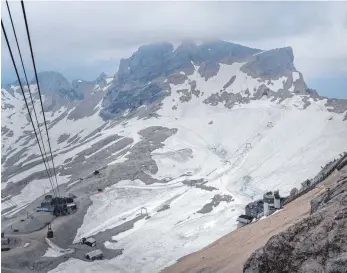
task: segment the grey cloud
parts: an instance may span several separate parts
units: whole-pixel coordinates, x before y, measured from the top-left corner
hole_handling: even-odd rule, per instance
[[[268,49],[276,46],[265,41],[280,40],[285,42],[279,46],[287,46],[287,37],[304,36],[322,27],[331,26],[334,13],[329,11],[333,8],[339,10],[347,10],[347,3],[337,3],[333,6],[328,2],[155,2],[69,1],[25,2],[37,61],[41,70],[59,70],[65,74],[83,75],[93,70],[97,76],[101,71],[95,71],[105,63],[110,67],[118,62],[120,58],[129,56],[138,46],[148,43],[166,40],[176,42],[186,39],[204,40],[217,38],[232,41],[245,41],[249,47],[263,42]],[[20,38],[20,44],[26,45],[24,30],[19,3],[10,2]],[[2,13],[4,20],[8,19],[5,6],[3,5]],[[9,67],[6,56],[3,60],[5,68]],[[105,71],[113,74],[117,71]]]

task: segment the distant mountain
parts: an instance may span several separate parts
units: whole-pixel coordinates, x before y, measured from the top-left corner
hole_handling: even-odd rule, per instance
[[[83,92],[79,92],[74,88],[72,86],[69,82],[61,73],[54,71],[45,71],[38,73],[38,79],[40,86],[41,91],[43,92],[56,94],[63,98],[71,100],[79,100],[83,99]],[[30,82],[30,84],[36,84],[36,78],[34,77]]]
[[[118,72],[115,79],[115,84],[109,91],[103,103],[104,108],[101,114],[105,117],[109,117],[116,116],[129,108],[134,109],[143,105],[152,103],[162,98],[166,95],[165,90],[170,83],[176,84],[184,81],[188,76],[194,74],[195,66],[199,66],[198,73],[207,80],[217,74],[221,63],[229,64],[245,60],[261,50],[246,47],[222,41],[216,41],[200,45],[199,46],[191,42],[186,42],[174,49],[173,45],[168,42],[142,46],[130,58],[121,60]],[[184,71],[184,75],[180,73]]]
[[[171,43],[164,43],[142,46],[129,58],[121,60],[118,73],[115,78],[115,83],[109,90],[104,100],[101,114],[105,119],[119,116],[127,110],[134,110],[143,105],[148,105],[159,101],[170,94],[166,91],[170,88],[170,84],[182,84],[196,72],[207,81],[218,75],[221,66],[230,66],[237,63],[241,64],[238,69],[240,76],[236,74],[219,88],[225,91],[223,98],[213,95],[206,99],[204,103],[217,103],[216,100],[224,100],[228,106],[239,100],[249,101],[251,99],[257,99],[264,94],[272,97],[285,99],[295,94],[308,94],[309,92],[301,73],[297,72],[294,66],[294,58],[291,47],[264,51],[222,41],[215,41],[197,45],[191,42],[184,43],[175,49]],[[235,77],[244,77],[245,73],[248,77],[244,83],[245,89],[230,92],[226,90],[235,81]],[[283,84],[273,87],[271,81],[278,81],[281,77]],[[259,84],[251,84],[252,88],[247,85],[247,81],[252,82],[257,80]],[[210,90],[215,92],[220,90]]]
[[[67,79],[60,73],[59,72],[51,71],[46,71],[38,73],[38,79],[40,86],[41,89],[46,92],[51,92],[56,93],[63,89],[68,90],[72,87],[71,86]],[[35,77],[31,80],[30,84],[36,84],[36,79]]]
[[[3,82],[3,80],[2,78],[1,87],[3,89],[8,89],[12,86],[17,86],[19,85],[19,81],[17,80],[14,81],[10,83],[9,84],[7,80],[7,82]],[[22,84],[26,84],[25,79],[20,79],[22,83]]]

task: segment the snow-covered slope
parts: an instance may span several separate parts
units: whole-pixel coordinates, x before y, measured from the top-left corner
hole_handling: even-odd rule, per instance
[[[166,44],[158,56],[158,46],[139,49],[131,58],[123,60],[114,81],[100,79],[85,93],[84,100],[54,103],[47,115],[60,183],[67,183],[69,190],[87,194],[93,202],[76,234],[75,242],[86,236],[103,234],[103,245],[110,249],[124,248],[123,254],[118,257],[92,263],[73,258],[61,264],[52,272],[156,272],[185,255],[200,249],[235,228],[237,216],[244,212],[244,205],[262,195],[265,190],[279,189],[282,194],[286,194],[306,179],[314,177],[323,165],[347,149],[347,101],[322,98],[307,88],[302,75],[293,67],[293,58],[289,48],[263,52],[258,50],[216,43],[201,46],[183,45],[174,50]],[[49,185],[32,136],[21,137],[24,131],[30,131],[30,124],[24,120],[25,112],[20,95],[13,89],[3,90],[2,131],[3,142],[2,157],[3,176],[2,189],[21,207],[44,194],[43,188]],[[96,180],[89,174],[102,167],[102,176]],[[165,62],[156,67],[156,58],[164,58]],[[94,194],[97,187],[105,188],[104,193]],[[11,214],[19,208],[8,208],[5,213]],[[48,95],[44,95],[45,103],[49,103]],[[120,225],[128,228],[119,232]],[[2,210],[7,208],[8,203],[3,203]],[[140,216],[145,207],[146,215]],[[42,185],[37,191],[34,185]]]
[[[14,202],[20,207],[25,205],[44,194],[44,187],[49,189],[50,185],[36,140],[19,86],[11,86],[7,89],[2,89],[2,172],[2,195],[11,195]],[[80,81],[80,85],[85,85],[82,89],[84,100],[69,100],[60,94],[47,92],[44,88],[42,95],[52,148],[58,172],[60,185],[69,181],[71,174],[65,168],[63,164],[65,160],[73,157],[78,151],[82,151],[94,142],[88,142],[86,137],[94,137],[93,131],[105,123],[98,114],[100,110],[103,97],[110,84],[102,87],[97,84]],[[43,120],[36,84],[31,84],[30,89],[33,94],[34,104],[42,133],[37,132],[39,139],[43,138],[47,153],[48,149],[47,136],[44,131]],[[36,127],[35,116],[27,88],[24,89],[32,116]],[[2,203],[2,210],[12,207],[11,203]],[[50,161],[47,166],[52,167]]]

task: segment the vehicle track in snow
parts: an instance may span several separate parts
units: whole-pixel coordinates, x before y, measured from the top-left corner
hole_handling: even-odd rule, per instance
[[[310,150],[308,146],[312,146],[314,141],[310,140],[310,142],[306,143],[303,144],[299,150],[298,150],[293,154],[287,158],[283,159],[283,161],[281,165],[277,167],[269,173],[267,175],[259,177],[260,176],[254,177],[254,181],[257,177],[257,180],[252,183],[254,184],[258,184],[262,181],[263,181],[272,176],[277,172],[280,172],[283,168],[284,165],[288,164],[288,162],[298,155],[303,153],[305,151]],[[282,153],[281,152],[285,146],[286,143],[288,143],[288,139],[286,138],[284,143],[277,150],[264,160],[247,174],[249,176],[260,168],[267,162],[277,155]],[[249,188],[254,191],[254,190],[258,189],[258,194],[262,194],[265,191],[269,190],[273,190],[273,186],[271,189],[261,190],[260,191],[258,187],[251,185],[247,187]],[[285,110],[282,116],[283,117],[285,117],[287,113],[287,108],[285,105]],[[300,139],[301,134],[302,136],[302,131],[299,131],[297,136],[295,137]],[[275,183],[275,187],[279,186],[282,183],[280,182],[276,184]],[[321,138],[318,136],[313,139],[315,140]]]
[[[259,125],[254,130],[249,133],[245,141],[240,144],[229,158],[229,163],[231,158],[239,152],[242,147],[244,147],[240,154],[235,159],[231,165],[232,166],[226,166],[227,164],[221,167],[216,169],[214,172],[218,172],[219,168],[220,169],[226,168],[216,175],[208,180],[213,181],[219,179],[224,176],[226,175],[230,175],[235,174],[238,170],[242,168],[246,161],[247,157],[248,154],[251,149],[246,147],[247,142],[248,143],[252,143],[252,139],[254,139],[258,136],[260,129],[260,128],[264,127],[264,123],[265,117],[266,115],[265,110],[261,110],[262,114],[263,114]],[[230,190],[228,189],[230,193],[234,192],[234,190]]]

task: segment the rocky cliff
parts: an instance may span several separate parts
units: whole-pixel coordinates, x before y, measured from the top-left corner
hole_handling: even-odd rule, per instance
[[[266,273],[291,272],[306,273],[321,272],[330,273],[347,272],[347,175],[339,180],[333,188],[329,189],[311,201],[311,215],[291,227],[286,231],[272,237],[264,247],[254,252],[244,265],[244,273]]]
[[[235,77],[230,79],[224,86],[223,94],[206,99],[204,103],[215,105],[221,102],[231,106],[237,101],[247,103],[251,98],[258,99],[265,93],[276,97],[280,95],[283,99],[292,96],[291,92],[305,93],[307,87],[300,72],[297,79],[293,79],[292,73],[297,72],[293,64],[294,58],[293,52],[290,47],[265,51],[223,41],[213,41],[198,45],[191,42],[184,42],[175,49],[172,44],[166,42],[142,46],[129,58],[121,60],[118,73],[115,78],[115,84],[108,91],[103,102],[102,118],[108,118],[117,117],[127,110],[134,110],[141,106],[159,102],[165,97],[170,95],[171,89],[170,84],[176,85],[184,83],[195,71],[206,81],[216,76],[219,72],[222,65],[231,65],[236,62],[241,64],[240,70],[244,73],[260,82],[269,83],[282,77],[286,83],[282,91],[275,95],[272,91],[276,91],[264,84],[259,86],[256,90],[238,90],[234,92],[226,92],[227,88],[235,81]],[[241,95],[241,91],[246,93]],[[290,89],[293,84],[293,90]],[[256,92],[256,95],[250,94]]]

